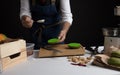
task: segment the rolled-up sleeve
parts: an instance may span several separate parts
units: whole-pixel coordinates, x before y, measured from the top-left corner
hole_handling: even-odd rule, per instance
[[[62,21],[65,22],[66,21],[70,23],[71,25],[73,20],[72,16],[73,16],[71,12],[70,1],[71,0],[60,0],[60,8],[62,17]]]
[[[20,20],[23,15],[27,15],[27,16],[31,17],[30,8],[29,4],[29,0],[20,0]]]

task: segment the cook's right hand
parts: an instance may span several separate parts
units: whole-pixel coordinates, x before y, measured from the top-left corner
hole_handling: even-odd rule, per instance
[[[22,25],[27,28],[31,28],[33,24],[33,19],[32,21],[31,17],[25,15],[23,16],[22,17],[21,22],[22,20]]]

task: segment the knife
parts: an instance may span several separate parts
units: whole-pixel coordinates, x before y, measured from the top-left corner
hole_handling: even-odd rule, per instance
[[[58,50],[54,48],[53,49],[51,45],[47,45],[43,47],[45,49],[51,51],[62,53],[62,51]]]

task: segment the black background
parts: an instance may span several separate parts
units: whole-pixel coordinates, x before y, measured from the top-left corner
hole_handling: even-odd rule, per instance
[[[103,45],[104,39],[103,35],[102,34],[102,28],[105,27],[115,27],[118,25],[115,22],[114,12],[114,8],[115,2],[111,0],[71,0],[71,8],[73,15],[73,22],[71,27],[69,31],[66,39],[66,43],[73,42],[78,42],[85,46],[102,45]],[[31,42],[31,39],[29,35],[29,30],[23,27],[22,26],[20,22],[19,15],[20,8],[20,4],[19,0],[1,0],[0,5],[0,11],[1,9],[0,18],[1,18],[0,25],[0,33],[4,33],[6,35],[11,38],[22,38],[26,40],[27,42]]]

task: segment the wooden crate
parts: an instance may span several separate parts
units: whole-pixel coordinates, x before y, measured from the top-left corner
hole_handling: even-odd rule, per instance
[[[0,45],[0,71],[2,72],[4,70],[17,64],[27,60],[26,45],[26,44],[25,40],[21,39],[17,40],[12,42],[4,43]]]

